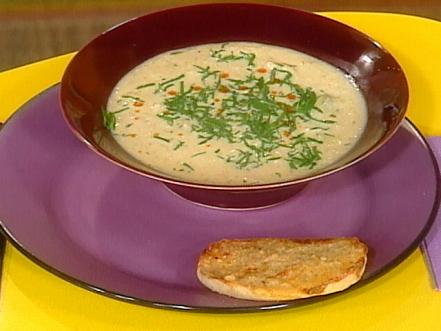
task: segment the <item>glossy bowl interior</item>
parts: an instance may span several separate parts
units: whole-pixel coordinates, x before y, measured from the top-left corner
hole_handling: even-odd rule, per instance
[[[405,76],[400,66],[390,53],[379,44],[360,32],[333,20],[314,14],[287,8],[256,4],[207,4],[171,9],[143,16],[123,23],[102,34],[85,46],[73,59],[67,68],[62,80],[60,97],[64,115],[73,132],[99,154],[118,165],[145,176],[165,182],[175,192],[191,200],[205,204],[232,208],[255,207],[276,203],[295,193],[308,181],[336,172],[358,162],[381,147],[395,132],[404,117],[408,100],[408,88]],[[368,108],[367,127],[357,144],[346,156],[320,173],[310,177],[278,183],[249,186],[223,186],[184,182],[148,168],[125,152],[104,127],[101,110],[117,82],[130,70],[147,59],[168,50],[201,44],[223,42],[227,41],[249,41],[275,45],[294,49],[319,58],[339,68],[352,77],[364,95]]]

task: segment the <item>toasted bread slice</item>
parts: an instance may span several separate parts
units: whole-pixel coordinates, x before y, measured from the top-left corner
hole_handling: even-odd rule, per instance
[[[257,238],[250,239],[222,240],[211,244],[202,254],[199,259],[197,269],[197,275],[202,284],[216,292],[238,298],[253,300],[290,300],[328,294],[346,289],[360,279],[364,271],[367,260],[367,246],[358,239],[353,238],[313,239],[298,240],[277,238]]]

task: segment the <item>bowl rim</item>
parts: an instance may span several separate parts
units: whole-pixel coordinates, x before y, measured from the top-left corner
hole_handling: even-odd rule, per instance
[[[299,184],[303,184],[315,180],[337,173],[350,167],[367,158],[377,151],[389,141],[399,129],[405,118],[409,102],[409,84],[403,68],[398,61],[380,42],[361,31],[339,21],[317,13],[286,6],[260,3],[227,2],[225,3],[207,3],[170,7],[156,11],[149,12],[145,14],[130,18],[115,25],[107,29],[90,40],[78,51],[70,61],[63,74],[59,97],[62,115],[69,127],[76,137],[96,153],[107,160],[120,167],[144,177],[160,181],[167,184],[171,184],[189,188],[202,189],[221,191],[240,191],[263,190],[287,187]],[[213,184],[207,184],[188,181],[177,178],[169,177],[137,168],[107,152],[98,145],[93,143],[79,131],[66,113],[62,96],[63,92],[63,86],[66,82],[67,73],[78,56],[86,49],[97,40],[122,27],[139,19],[175,11],[196,9],[200,8],[233,7],[243,7],[243,6],[251,8],[273,8],[299,13],[306,16],[318,18],[324,22],[336,25],[339,25],[354,34],[368,41],[383,52],[390,55],[395,62],[402,73],[403,83],[405,94],[403,110],[397,119],[397,123],[392,130],[388,130],[384,136],[366,151],[354,159],[336,168],[325,169],[309,176],[278,182],[274,182],[258,184],[231,185]]]

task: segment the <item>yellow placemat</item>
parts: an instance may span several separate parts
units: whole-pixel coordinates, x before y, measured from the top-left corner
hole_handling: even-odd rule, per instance
[[[338,330],[377,331],[438,330],[441,326],[441,294],[431,288],[429,275],[420,252],[416,252],[388,274],[362,288],[319,303],[299,308],[271,312],[248,314],[207,314],[170,311],[143,307],[117,301],[84,290],[62,280],[32,263],[13,248],[7,244],[0,295],[0,329],[5,331],[98,330],[300,330]],[[421,18],[390,14],[358,13],[329,13],[325,15],[351,25],[368,34],[380,42],[395,55],[404,68],[408,78],[411,90],[409,117],[427,134],[441,134],[441,67],[439,63],[441,56],[441,23]],[[43,89],[59,81],[63,71],[72,54],[63,56],[0,73],[0,120],[4,120],[24,102]]]

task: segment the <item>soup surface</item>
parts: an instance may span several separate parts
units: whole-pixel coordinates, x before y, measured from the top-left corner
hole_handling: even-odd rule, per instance
[[[121,146],[134,157],[156,171],[168,177],[199,183],[227,185],[247,185],[269,183],[301,178],[319,172],[345,155],[354,145],[364,130],[367,118],[365,101],[355,84],[338,69],[320,60],[296,51],[280,47],[248,42],[232,42],[221,44],[209,44],[170,51],[154,57],[139,65],[124,76],[115,87],[103,112],[104,123]]]

